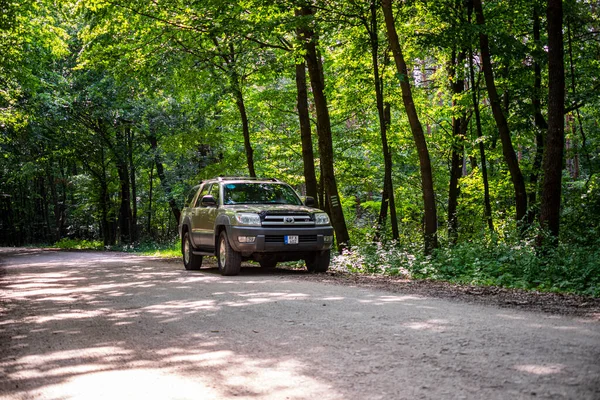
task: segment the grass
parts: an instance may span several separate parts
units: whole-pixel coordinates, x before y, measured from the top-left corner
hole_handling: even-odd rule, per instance
[[[144,243],[139,245],[138,247],[134,247],[133,251],[142,255],[158,257],[165,258],[177,258],[181,257],[181,243],[178,239],[172,244],[166,244]]]
[[[181,245],[179,240],[176,240],[175,243],[165,244],[159,244],[151,242],[144,242],[132,245],[125,245],[121,246],[117,245],[113,246],[104,246],[103,242],[101,241],[74,239],[65,238],[48,247],[70,250],[98,250],[119,251],[157,257],[172,258],[176,258],[181,256]]]

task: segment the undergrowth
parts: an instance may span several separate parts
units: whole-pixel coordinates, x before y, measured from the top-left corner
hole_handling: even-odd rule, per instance
[[[102,241],[96,241],[73,239],[64,238],[54,244],[52,247],[63,249],[78,250],[97,250],[116,251],[134,253],[144,255],[169,258],[172,257],[181,257],[181,244],[179,240],[176,240],[172,243],[159,244],[154,242],[145,242],[130,244],[109,246],[105,246]]]
[[[595,245],[586,245],[562,244],[555,248],[539,249],[534,246],[533,240],[500,241],[495,235],[478,240],[440,248],[431,256],[425,256],[416,248],[403,248],[392,242],[384,243],[366,243],[356,246],[335,257],[332,262],[332,269],[342,270],[355,273],[398,275],[413,279],[426,279],[441,280],[456,283],[514,288],[552,292],[573,293],[596,297],[600,297],[600,241]]]
[[[550,292],[573,293],[600,298],[600,239],[595,243],[580,244],[570,243],[547,248],[542,251],[534,245],[534,239],[501,239],[496,235],[488,235],[480,239],[461,243],[453,246],[445,245],[436,250],[431,256],[423,256],[421,246],[389,241],[384,243],[369,241],[354,245],[351,249],[333,257],[330,269],[362,274],[379,274],[405,277],[411,279],[427,279],[447,281],[454,283],[514,288]],[[172,243],[160,244],[145,242],[133,245],[105,247],[100,241],[64,239],[54,245],[62,249],[85,249],[123,251],[158,257],[181,258],[181,245],[179,239]]]
[[[74,239],[64,238],[59,241],[55,243],[52,247],[63,249],[82,250],[103,250],[104,246],[102,241],[88,240]]]

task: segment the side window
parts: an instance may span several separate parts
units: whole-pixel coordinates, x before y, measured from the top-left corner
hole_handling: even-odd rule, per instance
[[[200,202],[203,196],[204,196],[209,193],[208,192],[210,185],[206,184],[202,187],[195,204],[194,207],[198,207],[200,206]]]
[[[217,183],[213,184],[210,190],[209,194],[212,195],[218,205],[219,203],[219,184],[215,184]]]
[[[184,207],[193,207],[193,204],[191,204],[194,198],[200,187],[200,185],[196,185],[198,186],[194,186],[189,192],[185,202]]]

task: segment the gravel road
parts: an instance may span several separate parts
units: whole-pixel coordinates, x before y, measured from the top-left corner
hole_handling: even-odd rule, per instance
[[[308,280],[304,271],[264,270],[254,267],[243,268],[239,277],[221,277],[214,268],[186,272],[179,262],[112,253],[72,252],[0,248],[0,399],[289,399],[600,399],[600,324],[597,320],[504,308]]]

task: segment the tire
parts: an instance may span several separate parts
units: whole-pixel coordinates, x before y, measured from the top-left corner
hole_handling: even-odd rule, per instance
[[[327,271],[329,267],[330,261],[330,250],[326,250],[324,251],[316,252],[313,257],[305,260],[308,272],[315,273],[322,273]]]
[[[218,249],[217,253],[218,267],[220,273],[225,276],[230,276],[239,274],[241,266],[241,257],[240,253],[236,252],[230,245],[227,236],[226,231],[223,230],[219,236]]]
[[[276,267],[277,263],[277,259],[274,257],[266,257],[259,261],[261,268],[268,269],[273,269]]]
[[[202,265],[203,257],[199,255],[193,255],[193,248],[190,237],[189,232],[186,231],[182,240],[182,248],[183,260],[184,266],[186,270],[199,270]]]

